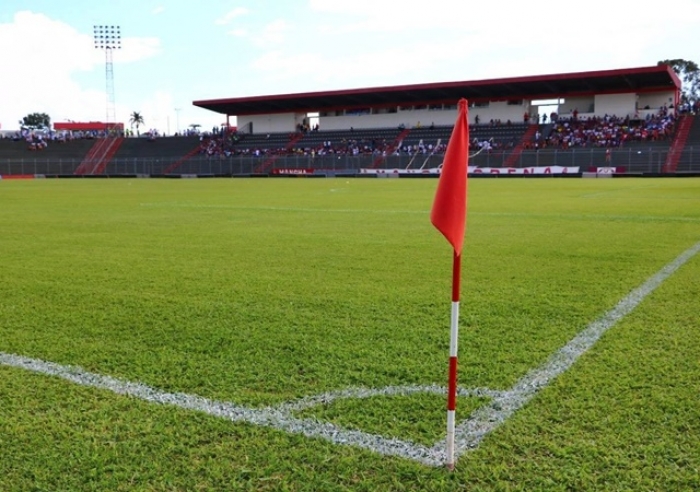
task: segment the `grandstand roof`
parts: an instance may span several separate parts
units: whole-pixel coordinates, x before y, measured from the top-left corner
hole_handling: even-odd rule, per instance
[[[664,65],[635,68],[519,77],[470,81],[434,83],[275,95],[256,96],[194,101],[193,105],[227,115],[243,115],[322,111],[357,108],[440,103],[454,104],[460,98],[464,97],[470,100],[543,99],[591,94],[675,90],[681,87],[680,80],[670,67]]]

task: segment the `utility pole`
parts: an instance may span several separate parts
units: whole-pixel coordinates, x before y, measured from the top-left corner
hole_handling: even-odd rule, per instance
[[[180,131],[179,116],[179,114],[180,110],[181,112],[181,108],[174,108],[174,109],[176,113],[176,124],[177,132],[179,135]]]

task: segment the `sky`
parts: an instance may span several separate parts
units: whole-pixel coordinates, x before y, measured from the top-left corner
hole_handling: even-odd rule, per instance
[[[116,120],[127,124],[134,111],[143,115],[145,126],[171,135],[196,123],[206,130],[226,122],[225,116],[193,106],[195,100],[508,77],[651,66],[661,59],[682,58],[700,62],[700,0],[677,0],[664,12],[663,4],[624,0],[592,0],[564,3],[545,1],[491,0],[479,3],[462,0],[267,0],[245,1],[215,0],[114,0],[108,1],[0,0],[0,130],[16,130],[23,115],[45,111],[53,121],[106,121],[106,67],[104,51],[93,48],[93,25],[118,25],[121,29],[123,49],[114,52],[113,63]]]

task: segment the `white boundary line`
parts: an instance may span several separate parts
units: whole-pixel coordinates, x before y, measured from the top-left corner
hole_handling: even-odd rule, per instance
[[[319,437],[335,443],[355,446],[371,450],[381,454],[399,456],[415,460],[428,465],[439,466],[439,461],[427,447],[396,439],[388,438],[359,431],[342,429],[328,422],[321,422],[315,419],[302,419],[294,417],[289,409],[268,407],[259,409],[245,407],[228,402],[214,401],[196,395],[164,392],[140,383],[126,381],[89,372],[75,366],[66,366],[31,358],[0,352],[0,365],[23,369],[41,374],[55,376],[83,386],[107,390],[120,395],[125,395],[153,403],[176,406],[183,409],[197,411],[235,422],[244,422],[256,425],[273,428],[295,434],[302,434],[309,437]]]
[[[131,382],[89,372],[79,367],[62,365],[12,354],[0,352],[0,365],[23,369],[28,371],[61,378],[79,385],[101,389],[151,402],[201,412],[235,422],[243,422],[278,429],[286,432],[324,439],[340,445],[348,445],[367,449],[383,455],[397,456],[413,460],[431,466],[442,466],[445,458],[444,442],[440,441],[430,448],[411,442],[338,427],[333,424],[310,418],[296,418],[293,412],[332,402],[336,399],[404,395],[420,392],[446,394],[446,388],[438,386],[397,386],[380,389],[352,388],[305,398],[273,407],[248,408],[228,402],[214,401],[196,395],[164,392],[137,382]],[[484,396],[492,398],[491,403],[476,410],[470,417],[459,424],[456,434],[456,452],[458,456],[478,446],[484,437],[496,429],[558,376],[566,371],[612,327],[633,310],[664,281],[700,251],[700,241],[675,259],[624,298],[612,309],[589,325],[539,367],[530,371],[509,390],[501,391],[484,388],[460,389],[459,394],[465,396]]]

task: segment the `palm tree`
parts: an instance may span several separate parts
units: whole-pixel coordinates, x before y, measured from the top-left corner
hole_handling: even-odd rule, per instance
[[[137,136],[140,136],[139,128],[144,122],[143,116],[138,112],[134,111],[130,116],[130,120],[129,121],[132,129],[135,124],[137,132]]]

